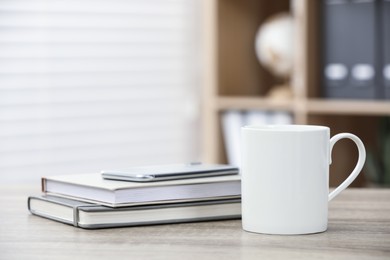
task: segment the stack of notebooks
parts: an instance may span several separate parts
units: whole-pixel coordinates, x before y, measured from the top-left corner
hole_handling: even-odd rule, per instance
[[[241,217],[241,183],[237,168],[223,165],[202,165],[203,173],[208,172],[208,176],[199,177],[196,172],[184,178],[175,179],[176,174],[171,174],[171,179],[126,180],[126,172],[123,176],[117,174],[107,175],[100,173],[69,175],[42,177],[42,196],[29,196],[28,201],[28,209],[32,214],[64,223],[88,229],[158,224],[192,222],[199,221],[229,219],[236,219]],[[216,168],[220,168],[216,177],[211,174]]]

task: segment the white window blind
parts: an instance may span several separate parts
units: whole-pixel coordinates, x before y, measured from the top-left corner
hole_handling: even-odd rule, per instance
[[[198,160],[198,114],[197,110],[199,38],[197,26],[198,4],[196,0],[0,0],[0,171],[2,180],[14,182],[36,180],[45,175],[100,171],[102,169],[127,167],[133,165],[184,162]]]

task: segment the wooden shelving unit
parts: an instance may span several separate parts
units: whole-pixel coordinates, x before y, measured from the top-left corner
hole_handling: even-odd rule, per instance
[[[204,24],[205,36],[204,47],[205,51],[204,62],[204,68],[206,72],[203,95],[203,160],[209,162],[226,162],[220,119],[220,113],[228,109],[247,110],[287,111],[294,117],[294,123],[301,124],[317,124],[329,126],[333,135],[339,132],[351,132],[360,136],[367,147],[374,145],[376,141],[376,130],[380,117],[390,116],[390,101],[362,100],[335,100],[321,98],[319,89],[318,22],[318,1],[304,0],[297,0],[291,1],[292,7],[289,0],[264,1],[252,0],[204,0]],[[274,85],[274,79],[268,72],[261,67],[255,56],[254,45],[255,34],[262,21],[274,13],[289,10],[294,14],[296,31],[295,35],[294,72],[292,79],[293,98],[286,100],[274,100],[267,98],[265,94]],[[334,186],[338,184],[350,173],[357,159],[356,149],[353,144],[344,141],[338,144],[333,155],[334,162],[331,168],[330,184]],[[364,173],[354,182],[354,186],[363,186],[365,182]]]
[[[218,110],[221,111],[229,109],[248,110],[276,110],[293,112],[294,108],[294,103],[290,100],[273,100],[265,98],[257,97],[241,97],[221,96],[216,99],[217,105]]]
[[[316,98],[318,99],[308,99],[307,104],[307,112],[310,114],[347,115],[360,115],[383,116],[390,116],[390,101],[373,101],[351,100],[327,100]]]

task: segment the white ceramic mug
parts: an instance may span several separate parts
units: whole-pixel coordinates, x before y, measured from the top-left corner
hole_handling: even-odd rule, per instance
[[[242,128],[242,217],[243,229],[251,232],[271,234],[304,234],[322,232],[327,229],[328,215],[328,203],[351,183],[360,172],[364,164],[366,155],[363,143],[357,136],[347,133],[338,134],[330,139],[330,128],[323,126],[297,125],[277,125],[273,126],[246,126]],[[359,157],[356,167],[344,182],[329,194],[329,166],[331,162],[331,152],[334,145],[337,141],[344,138],[351,139],[357,145],[359,152]]]

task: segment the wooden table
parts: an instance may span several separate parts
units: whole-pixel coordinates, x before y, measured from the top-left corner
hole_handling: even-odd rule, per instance
[[[95,230],[85,230],[30,215],[27,210],[26,201],[28,195],[35,195],[40,192],[38,187],[7,187],[3,185],[0,189],[0,204],[1,208],[0,223],[0,259],[138,259],[182,259],[186,260],[225,259],[384,259],[390,259],[390,190],[368,189],[348,189],[330,203],[329,222],[329,228],[327,232],[312,235],[290,236],[264,235],[250,233],[243,231],[239,220],[152,226]]]

